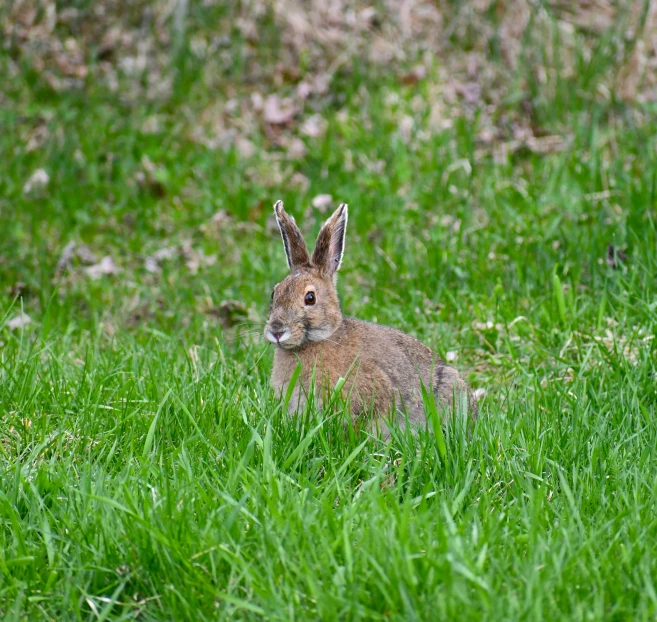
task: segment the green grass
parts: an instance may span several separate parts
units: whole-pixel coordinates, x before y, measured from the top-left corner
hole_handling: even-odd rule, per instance
[[[588,103],[584,97],[546,102],[540,118],[552,130],[573,136],[565,151],[541,155],[521,150],[502,161],[474,158],[477,123],[458,119],[451,128],[406,145],[396,128],[401,115],[413,114],[420,129],[430,115],[423,86],[401,88],[391,77],[339,76],[344,101],[322,111],[330,126],[324,139],[305,139],[310,153],[300,161],[283,162],[261,133],[251,137],[258,148],[252,157],[211,149],[189,139],[190,104],[183,88],[162,106],[144,101],[128,105],[100,88],[56,96],[27,71],[13,80],[0,115],[0,582],[0,615],[5,619],[251,619],[298,620],[575,619],[657,619],[657,277],[656,120],[649,112]],[[456,423],[445,428],[446,460],[429,432],[410,436],[396,430],[389,445],[342,427],[340,406],[289,419],[267,385],[273,351],[254,334],[265,317],[272,285],[286,274],[282,243],[266,221],[279,197],[311,236],[325,217],[309,205],[320,192],[351,205],[347,245],[339,287],[346,314],[403,328],[439,352],[458,351],[457,363],[474,387],[488,391],[471,436]],[[62,250],[69,241],[87,244],[97,257],[112,256],[121,273],[91,281],[78,259],[64,276],[55,272]],[[237,328],[222,328],[216,308],[231,298],[244,304]],[[158,274],[145,271],[144,258],[165,246],[177,249]],[[38,167],[47,170],[51,180],[43,192],[25,195],[22,187]],[[608,244],[626,248],[628,259],[615,271],[604,260]],[[49,135],[40,148],[27,151],[28,136],[45,119]],[[155,165],[157,185],[137,181],[145,156]],[[5,326],[23,309],[33,321],[19,329]],[[142,132],[144,121],[157,113],[161,123],[155,134]],[[306,191],[289,183],[296,171],[310,180]],[[196,86],[201,108],[215,96]],[[231,218],[213,225],[211,216],[225,209]],[[201,253],[197,270],[185,263]]]

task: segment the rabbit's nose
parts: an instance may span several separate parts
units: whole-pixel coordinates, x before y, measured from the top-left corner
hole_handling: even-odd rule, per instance
[[[272,332],[272,334],[278,343],[279,342],[280,342],[281,337],[284,335],[284,331],[279,331],[281,332]]]
[[[273,334],[281,334],[284,332],[284,328],[283,323],[277,320],[275,320],[270,323],[270,328]]]

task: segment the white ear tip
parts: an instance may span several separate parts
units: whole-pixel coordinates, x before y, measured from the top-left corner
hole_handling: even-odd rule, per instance
[[[274,206],[274,210],[276,214],[277,213],[282,209],[284,208],[284,205],[282,200],[277,200]]]

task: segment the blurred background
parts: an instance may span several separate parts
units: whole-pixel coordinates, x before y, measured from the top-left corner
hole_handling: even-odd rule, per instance
[[[329,210],[344,200],[352,206],[343,291],[351,308],[392,323],[409,309],[421,309],[416,329],[421,332],[424,320],[489,321],[491,295],[496,285],[510,296],[513,317],[522,311],[522,301],[541,292],[554,266],[578,280],[584,274],[591,287],[625,251],[633,230],[641,231],[654,204],[655,176],[644,164],[654,156],[654,104],[657,93],[657,9],[654,2],[467,0],[342,1],[88,1],[9,0],[1,7],[0,110],[0,294],[15,326],[27,325],[17,307],[31,319],[44,317],[61,327],[100,326],[109,334],[147,324],[183,328],[195,320],[225,327],[263,318],[271,285],[284,275],[285,265],[270,207],[280,197],[312,236]],[[463,303],[448,305],[456,287]],[[569,248],[586,255],[571,262]]]

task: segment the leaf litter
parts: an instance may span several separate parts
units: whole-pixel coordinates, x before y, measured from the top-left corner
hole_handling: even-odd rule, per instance
[[[431,111],[425,127],[414,128],[418,119],[406,118],[400,123],[400,136],[409,144],[414,130],[422,134],[442,130],[458,117],[479,118],[480,136],[476,158],[491,154],[499,160],[524,147],[538,154],[562,149],[567,137],[547,134],[534,123],[531,110],[510,112],[505,104],[511,86],[518,83],[519,62],[534,68],[534,77],[549,95],[558,74],[564,79],[577,73],[579,58],[598,54],[600,38],[606,35],[615,47],[614,62],[599,77],[599,87],[593,96],[609,99],[614,92],[627,102],[657,101],[657,3],[614,3],[608,0],[571,3],[555,0],[534,8],[522,0],[494,3],[490,0],[472,0],[457,10],[446,0],[431,3],[423,0],[387,1],[375,4],[358,0],[275,0],[270,10],[255,0],[224,7],[223,17],[209,25],[192,16],[186,3],[162,3],[139,0],[127,8],[118,0],[111,0],[86,7],[62,7],[50,0],[20,0],[5,9],[1,30],[12,63],[25,62],[55,91],[86,88],[87,82],[101,83],[127,103],[143,99],[163,101],[171,97],[174,72],[171,61],[180,37],[186,36],[207,88],[226,90],[222,67],[230,66],[238,56],[243,59],[244,81],[230,84],[227,97],[188,119],[190,137],[213,148],[234,148],[247,159],[256,153],[254,136],[264,133],[274,150],[284,150],[292,161],[305,156],[308,147],[299,137],[319,141],[328,127],[321,110],[341,105],[335,78],[342,72],[352,72],[355,63],[366,64],[375,72],[395,72],[400,83],[410,90],[425,82]],[[265,22],[272,19],[281,43],[266,56],[258,54]],[[144,163],[140,181],[157,196],[164,196],[167,184]],[[42,124],[28,139],[29,150],[36,150],[47,140],[48,130]],[[42,168],[25,185],[26,194],[49,185]],[[504,123],[510,114],[526,130],[524,136],[509,135]],[[157,131],[162,119],[154,118],[145,131]],[[498,49],[503,62],[489,55],[492,48]],[[241,41],[232,36],[235,27],[244,35]],[[557,32],[560,43],[558,55],[553,47]],[[559,57],[558,67],[548,59]],[[518,85],[526,91],[525,78]]]

